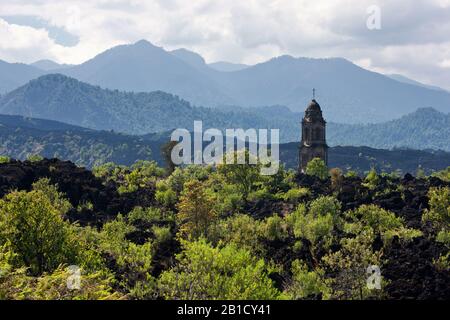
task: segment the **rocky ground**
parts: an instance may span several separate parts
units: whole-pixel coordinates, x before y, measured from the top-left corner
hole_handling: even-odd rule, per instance
[[[395,238],[384,256],[383,276],[390,282],[385,289],[388,298],[395,299],[450,299],[450,272],[443,270],[438,270],[432,262],[445,252],[447,248],[430,239],[430,231],[427,225],[422,225],[421,215],[428,206],[428,198],[427,193],[430,187],[450,186],[450,184],[435,178],[417,179],[409,174],[395,181],[393,189],[392,180],[382,177],[376,189],[370,190],[364,186],[360,178],[344,178],[336,196],[342,202],[343,210],[353,209],[363,204],[375,204],[404,218],[407,227],[420,229],[424,235],[406,244]],[[23,162],[15,161],[5,164],[0,164],[0,198],[12,190],[30,190],[32,183],[43,177],[48,177],[52,183],[58,184],[60,191],[65,193],[75,209],[82,203],[90,202],[93,207],[81,211],[73,210],[69,212],[68,217],[71,221],[77,221],[82,225],[101,226],[104,222],[120,213],[126,213],[136,206],[147,206],[154,205],[154,188],[147,188],[123,195],[119,194],[114,183],[105,183],[93,175],[90,171],[80,168],[69,162],[48,159],[37,162]],[[311,259],[308,253],[308,244],[305,242],[305,249],[295,255],[290,249],[289,239],[285,242],[267,242],[267,250],[274,260],[285,264],[297,258],[307,261]],[[293,206],[279,201],[261,200],[247,205],[246,212],[256,218],[263,218],[271,215],[275,212],[282,213],[293,209]],[[316,178],[300,174],[297,178],[298,185],[309,188],[312,192],[311,198],[323,195],[336,194],[329,181],[322,181]],[[172,247],[160,251],[161,260],[173,255]],[[129,236],[137,242],[145,236],[138,234]],[[274,279],[276,283],[281,282],[282,278]]]

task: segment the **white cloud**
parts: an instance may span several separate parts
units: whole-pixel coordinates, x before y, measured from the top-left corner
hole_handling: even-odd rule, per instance
[[[67,63],[80,63],[115,45],[146,39],[168,49],[183,47],[200,53],[209,61],[226,60],[234,62],[257,63],[282,54],[318,57],[342,56],[362,66],[383,72],[398,72],[422,81],[450,88],[450,77],[447,73],[450,56],[450,0],[314,0],[188,0],[62,0],[58,1],[42,0],[11,0],[0,3],[0,15],[37,15],[53,26],[63,29],[79,38],[79,44],[70,48],[55,43],[44,29],[36,29],[0,22],[0,59],[28,62],[43,58],[48,58]],[[366,26],[367,8],[373,4],[381,8],[382,30],[369,31]]]

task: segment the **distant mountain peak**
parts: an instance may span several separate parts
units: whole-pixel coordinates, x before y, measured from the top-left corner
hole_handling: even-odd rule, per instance
[[[199,54],[195,52],[188,50],[184,48],[180,48],[172,51],[170,51],[170,53],[180,59],[194,67],[199,67],[201,68],[206,66],[206,63],[203,57]]]

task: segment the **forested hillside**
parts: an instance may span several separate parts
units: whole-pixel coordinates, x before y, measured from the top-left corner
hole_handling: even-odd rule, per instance
[[[118,133],[110,131],[98,131],[54,121],[16,116],[0,115],[0,155],[16,159],[24,160],[33,155],[40,155],[47,158],[57,158],[74,162],[78,165],[90,168],[96,165],[111,162],[122,165],[130,165],[139,160],[156,160],[161,166],[165,165],[160,149],[170,140],[170,132],[137,136]],[[422,151],[401,149],[395,150],[376,149],[365,147],[332,147],[329,151],[329,167],[338,167],[344,170],[353,170],[362,175],[373,167],[382,172],[392,172],[397,171],[415,173],[419,167],[427,173],[444,169],[450,165],[450,153],[439,151]],[[280,160],[289,168],[298,168],[298,142],[280,145]]]
[[[273,106],[254,108],[244,108],[236,106],[223,107],[221,110],[197,107],[173,95],[162,92],[134,93],[106,90],[86,84],[62,75],[48,75],[32,81],[26,85],[0,98],[0,113],[55,120],[93,129],[110,130],[132,134],[143,134],[168,131],[177,128],[184,128],[192,130],[194,120],[202,120],[205,128],[218,128],[222,130],[229,128],[272,128],[280,130],[280,138],[282,143],[300,140],[300,123],[303,113],[296,113],[283,106]],[[450,151],[450,114],[444,114],[430,108],[424,108],[394,121],[377,124],[355,125],[328,123],[327,132],[327,141],[330,146],[366,146],[383,149],[400,148],[425,149],[439,149]]]

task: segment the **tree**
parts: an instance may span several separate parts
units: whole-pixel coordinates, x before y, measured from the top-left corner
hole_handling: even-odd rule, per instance
[[[426,174],[424,169],[420,166],[417,169],[416,174],[416,178],[421,179],[422,179],[426,178]]]
[[[174,162],[172,160],[172,152],[173,148],[179,143],[176,141],[170,141],[166,143],[161,147],[161,153],[166,164],[167,172],[169,175],[175,170],[176,166]]]
[[[10,162],[11,161],[10,157],[6,156],[0,156],[0,164],[5,164]]]
[[[367,175],[364,181],[365,181],[364,186],[365,186],[371,190],[375,190],[378,185],[380,181],[380,179],[375,168],[372,168]]]
[[[289,298],[294,300],[320,297],[322,299],[329,299],[331,295],[330,281],[325,279],[325,272],[320,268],[310,272],[307,266],[302,260],[294,260],[292,264],[292,278],[285,292],[285,293]]]
[[[256,190],[258,183],[262,181],[262,177],[260,174],[260,164],[251,164],[246,162],[245,164],[238,164],[237,161],[239,155],[237,151],[232,155],[234,155],[234,164],[222,164],[218,166],[218,172],[223,175],[225,182],[236,185],[239,189],[242,194],[244,200],[248,200],[248,196],[252,191]],[[247,151],[244,152],[245,159],[250,159],[250,157],[254,157]]]
[[[333,296],[338,299],[364,299],[376,293],[370,290],[367,285],[367,280],[370,275],[367,274],[367,268],[371,266],[381,266],[382,251],[374,251],[373,248],[374,235],[372,230],[366,230],[355,237],[342,239],[340,243],[342,248],[339,251],[325,255],[322,259],[326,266],[332,270],[335,275],[333,282]],[[378,296],[382,293],[378,291]]]
[[[332,189],[339,192],[341,189],[343,181],[343,177],[342,172],[339,168],[334,168],[330,170],[331,181]]]
[[[395,236],[405,240],[409,240],[422,234],[419,230],[405,228],[403,219],[395,215],[394,213],[381,208],[375,205],[363,205],[352,211],[347,211],[344,215],[349,222],[345,224],[345,230],[347,233],[356,234],[360,233],[366,229],[371,229],[375,235],[381,235],[385,244],[388,244],[391,239]]]
[[[186,183],[183,191],[181,195],[177,206],[179,211],[177,217],[177,221],[180,227],[179,230],[179,236],[184,239],[197,239],[201,237],[208,237],[210,231],[210,227],[215,224],[217,215],[214,209],[214,200],[210,195],[206,193],[204,185],[200,182],[195,180]]]
[[[7,195],[0,202],[0,243],[9,243],[12,249],[17,255],[17,261],[22,265],[29,267],[32,274],[38,275],[46,271],[52,271],[62,263],[75,263],[77,256],[77,244],[73,242],[73,230],[68,222],[64,221],[63,217],[70,207],[69,203],[61,197],[54,187],[47,185],[44,180],[35,184],[35,189],[29,192],[21,191],[15,191]]]
[[[422,218],[423,222],[430,222],[434,229],[437,234],[437,240],[444,243],[450,247],[450,187],[443,187],[441,188],[430,188],[428,195],[430,199],[429,202],[429,206],[430,208],[425,211]]]
[[[142,244],[135,244],[127,239],[127,235],[136,230],[136,228],[129,224],[123,216],[119,215],[116,219],[105,224],[100,234],[101,241],[99,247],[103,254],[108,255],[117,267],[116,278],[120,280],[119,284],[125,290],[129,292],[130,297],[143,299],[146,298],[153,298],[154,294],[154,279],[151,274],[152,268],[152,260],[154,253],[154,248],[152,242],[148,241]]]
[[[270,271],[263,259],[254,258],[249,250],[239,248],[232,244],[221,247],[213,247],[202,239],[194,242],[182,241],[183,251],[177,255],[177,265],[170,270],[162,272],[158,284],[160,295],[166,299],[203,300],[207,299],[240,300],[265,300],[276,299],[280,294],[269,277]]]
[[[328,177],[328,169],[325,163],[322,159],[318,158],[313,158],[307,165],[306,170],[306,174],[308,175],[315,176],[323,180],[327,179]]]
[[[311,243],[311,255],[317,265],[318,263],[318,258],[317,253],[320,247],[327,248],[331,245],[334,239],[334,231],[340,226],[341,222],[339,216],[341,205],[337,199],[330,197],[321,197],[311,202],[309,209],[307,208],[305,204],[300,204],[295,212],[286,217],[288,223],[293,231],[295,237],[306,239]]]

